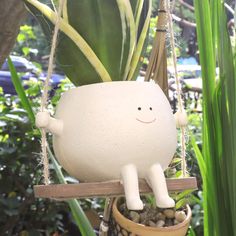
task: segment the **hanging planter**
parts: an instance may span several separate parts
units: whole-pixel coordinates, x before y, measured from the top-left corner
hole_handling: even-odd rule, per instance
[[[185,236],[187,232],[190,223],[191,217],[191,210],[189,206],[187,205],[185,210],[186,212],[186,217],[182,222],[172,226],[165,227],[165,226],[161,227],[153,226],[146,226],[142,224],[138,223],[135,222],[126,217],[122,214],[121,213],[119,209],[121,205],[122,201],[122,198],[116,198],[113,204],[112,209],[112,216],[110,230],[110,235],[115,235],[113,236],[120,235],[118,236],[125,235],[123,236],[130,235],[155,236]],[[173,218],[172,221],[174,221]]]
[[[54,119],[46,112],[41,112],[36,115],[36,125],[41,128],[45,128],[53,134],[53,147],[58,160],[68,173],[82,181],[88,182],[99,181],[106,181],[118,179],[122,179],[127,202],[129,209],[140,210],[144,207],[139,194],[138,178],[146,178],[153,190],[157,203],[158,207],[174,207],[174,201],[169,197],[163,172],[169,165],[175,152],[177,144],[176,122],[168,101],[166,97],[157,84],[146,82],[124,81],[120,82],[112,82],[92,84],[72,89],[63,94],[57,106]]]
[[[51,117],[44,107],[36,116],[36,124],[41,130],[44,137],[43,148],[46,154],[46,131],[50,131],[53,135],[53,143],[54,151],[59,162],[69,174],[80,180],[88,183],[87,188],[93,182],[99,182],[121,179],[128,209],[135,210],[142,210],[144,205],[140,198],[139,178],[146,179],[155,196],[157,206],[161,208],[174,208],[175,202],[169,196],[165,178],[163,171],[168,167],[176,150],[177,142],[177,133],[176,126],[184,127],[187,123],[186,114],[181,112],[174,117],[169,102],[159,86],[153,83],[129,81],[135,79],[140,63],[140,58],[144,44],[151,13],[151,0],[141,1],[127,1],[123,0],[109,1],[96,1],[95,8],[92,1],[66,1],[62,10],[63,14],[56,14],[53,10],[53,6],[49,7],[35,0],[26,0],[29,8],[39,19],[47,35],[51,35],[48,29],[52,24],[56,24],[55,28],[60,30],[57,58],[69,79],[78,87],[65,92],[62,96],[56,109],[55,116]],[[91,32],[86,22],[76,18],[84,14],[91,15],[93,28]],[[65,196],[64,186],[56,186],[60,199]],[[44,193],[53,186],[48,185],[43,187]],[[117,40],[115,46],[110,46],[113,39]],[[144,235],[141,229],[136,235]],[[46,106],[47,97],[43,101]],[[97,196],[94,190],[92,196]],[[118,224],[124,224],[117,219]],[[45,89],[47,95],[47,83]],[[188,214],[192,214],[188,208]],[[96,9],[95,13],[90,11]],[[145,11],[145,6],[149,7]]]

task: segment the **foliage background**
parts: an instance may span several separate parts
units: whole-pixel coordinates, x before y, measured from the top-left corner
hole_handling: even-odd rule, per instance
[[[42,180],[42,168],[39,155],[40,151],[40,136],[38,130],[32,127],[27,114],[17,96],[9,96],[1,93],[0,102],[0,187],[0,212],[1,216],[0,221],[0,235],[49,235],[56,232],[70,235],[70,231],[75,229],[67,204],[60,202],[38,199],[34,199],[32,189],[34,184],[39,184]],[[15,47],[12,54],[17,55],[22,55],[32,61],[42,70],[46,68],[47,60],[47,55],[49,52],[50,44],[45,38],[37,22],[30,16],[29,16],[22,26],[19,33]],[[30,81],[28,85],[29,87],[26,93],[31,102],[32,109],[36,112],[39,107],[39,96],[42,84],[40,82]],[[154,1],[152,25],[149,36],[149,46],[146,55],[146,62],[147,62],[155,32],[155,24],[158,5],[158,1]],[[103,201],[96,199],[91,199],[81,202],[84,209],[96,208],[100,213],[103,206]],[[69,88],[71,83],[65,81],[52,99],[51,110],[56,105],[61,92]],[[191,155],[189,158],[190,166],[196,169],[196,163],[193,163]],[[180,35],[181,29],[177,24],[175,27]],[[56,179],[51,168],[51,180]],[[185,39],[181,45],[188,45]],[[179,165],[175,166],[178,175]],[[78,231],[76,235],[80,235]]]
[[[42,181],[42,168],[39,155],[40,149],[39,132],[31,124],[27,114],[17,96],[4,95],[1,91],[0,96],[0,216],[0,235],[57,235],[56,232],[65,235],[80,235],[73,221],[68,207],[66,203],[39,199],[34,199],[32,187]],[[19,55],[23,55],[32,61],[34,61],[41,70],[46,69],[48,54],[51,45],[45,38],[39,26],[30,15],[24,23],[18,36],[17,42],[12,54]],[[180,57],[186,57],[193,56],[198,59],[198,50],[196,38],[196,29],[193,27],[188,27],[180,22],[175,25],[177,44]],[[187,92],[184,94],[190,120],[189,133],[194,135],[199,146],[201,148],[202,132],[201,128],[202,118],[201,113],[197,113],[193,111],[196,101],[201,105],[201,95],[197,96],[195,92]],[[195,235],[199,236],[203,235],[203,210],[202,206],[203,202],[201,188],[200,186],[200,190],[189,198],[193,206],[193,212],[192,229],[194,229]],[[26,93],[30,99],[33,110],[36,112],[39,106],[39,96],[42,84],[40,82],[30,81]],[[197,177],[201,187],[201,179],[199,169],[190,143],[188,143],[187,157],[190,174]],[[194,12],[188,9],[178,2],[174,10],[174,14],[190,22],[195,22]],[[152,27],[149,34],[149,45],[146,54],[145,62],[148,63],[148,56],[150,52],[155,30],[155,22],[158,6],[158,1],[154,1],[153,12]],[[103,201],[99,199],[88,199],[81,202],[84,209],[94,208],[100,213],[103,206]],[[69,88],[71,83],[65,81],[52,99],[51,110],[56,105],[61,92]],[[178,176],[180,167],[177,161],[170,170],[170,175]],[[174,92],[171,96],[172,106],[176,100],[176,95]],[[52,180],[56,179],[51,165]],[[193,0],[187,0],[186,2],[193,6]],[[228,20],[232,19],[232,14],[227,13]],[[233,1],[226,1],[233,7]],[[143,66],[144,71],[146,66]]]

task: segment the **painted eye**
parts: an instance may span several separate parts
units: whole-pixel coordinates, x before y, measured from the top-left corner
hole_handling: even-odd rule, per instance
[[[141,107],[138,107],[138,110],[141,110]]]
[[[152,110],[152,107],[148,108],[151,110]]]

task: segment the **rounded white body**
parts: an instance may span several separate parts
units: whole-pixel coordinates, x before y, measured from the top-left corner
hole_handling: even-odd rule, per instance
[[[86,182],[119,179],[121,168],[128,164],[134,164],[137,168],[139,177],[145,177],[150,167],[155,163],[159,163],[163,169],[166,169],[173,157],[177,144],[176,124],[168,101],[161,89],[156,84],[147,82],[108,82],[83,86],[67,91],[60,100],[56,110],[55,118],[61,120],[63,124],[62,134],[53,136],[53,144],[57,159],[67,172],[78,179]]]

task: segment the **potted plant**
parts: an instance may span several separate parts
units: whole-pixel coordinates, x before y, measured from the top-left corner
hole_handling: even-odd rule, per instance
[[[159,86],[148,82],[142,83],[128,80],[134,80],[139,67],[141,54],[143,49],[151,13],[151,1],[104,1],[98,2],[86,0],[82,1],[66,1],[62,16],[59,22],[60,33],[57,56],[59,63],[68,77],[76,86],[83,85],[66,92],[59,102],[54,119],[46,112],[39,112],[36,118],[36,125],[41,128],[45,128],[53,133],[53,142],[54,150],[59,161],[70,174],[83,181],[99,181],[115,179],[121,177],[124,188],[128,208],[134,210],[143,210],[143,203],[139,197],[138,177],[146,177],[155,194],[157,206],[163,208],[174,207],[175,203],[168,194],[163,171],[171,161],[177,145],[176,128],[176,123],[167,99]],[[46,33],[50,35],[49,26],[56,22],[56,15],[52,8],[35,0],[26,0],[27,4],[31,10],[39,19]],[[185,114],[177,114],[177,125],[186,124]],[[81,20],[89,15],[91,19]],[[147,12],[143,7],[147,5]]]
[[[141,56],[145,47],[146,37],[148,31],[151,12],[152,0],[139,1],[133,0],[129,1],[119,0],[103,1],[85,0],[79,1],[73,0],[71,1],[65,1],[63,12],[60,22],[60,32],[56,53],[56,59],[60,67],[75,86],[88,85],[88,84],[111,81],[116,81],[135,80],[137,76],[141,62]],[[47,38],[50,40],[53,31],[57,16],[55,10],[55,5],[59,1],[51,1],[46,5],[37,0],[25,0],[26,5],[29,9],[37,18]]]
[[[135,235],[150,236],[174,236],[172,235],[181,236],[185,236],[187,232],[190,223],[191,217],[191,210],[188,205],[180,210],[168,209],[159,209],[152,205],[147,203],[143,211],[130,211],[126,208],[125,204],[124,199],[120,198],[116,198],[113,205],[112,210],[112,218],[110,228],[110,235],[129,235],[130,232]]]

